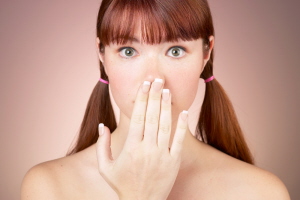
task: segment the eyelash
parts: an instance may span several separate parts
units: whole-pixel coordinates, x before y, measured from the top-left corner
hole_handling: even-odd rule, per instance
[[[185,54],[186,52],[186,48],[185,48],[181,46],[174,46],[170,48],[169,48],[167,52],[168,52],[172,49],[174,48],[178,48],[184,51]],[[122,47],[118,49],[118,51],[119,53],[125,49],[131,49],[135,52],[137,51],[133,48],[131,47]],[[129,59],[130,58],[134,56],[126,57],[120,56],[125,59]],[[178,59],[182,57],[182,56],[178,58],[176,59]],[[177,57],[172,57],[175,58]]]

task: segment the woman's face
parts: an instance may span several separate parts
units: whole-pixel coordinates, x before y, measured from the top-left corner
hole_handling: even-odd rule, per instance
[[[203,56],[203,48],[202,39],[190,41],[181,41],[172,43],[166,42],[153,45],[141,43],[140,32],[136,32],[135,35],[136,40],[129,42],[124,45],[118,45],[114,43],[105,47],[105,53],[99,55],[109,79],[109,82],[112,95],[121,112],[130,119],[138,89],[144,81],[148,81],[152,82],[156,78],[160,78],[164,80],[164,89],[169,89],[172,96],[172,113],[173,117],[178,116],[179,112],[189,109],[196,95],[200,75],[205,65],[209,58],[209,54],[205,59]]]

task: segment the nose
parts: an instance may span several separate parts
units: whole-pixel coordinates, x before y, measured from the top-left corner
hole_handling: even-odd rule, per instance
[[[148,81],[152,82],[156,79],[155,78],[163,79],[164,83],[165,83],[165,76],[163,72],[163,63],[160,61],[158,56],[149,55],[147,59],[145,59],[144,66],[144,79],[141,81]]]

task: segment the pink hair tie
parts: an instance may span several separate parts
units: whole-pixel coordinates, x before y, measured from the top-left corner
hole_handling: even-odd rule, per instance
[[[109,82],[101,78],[98,80],[106,84],[109,84]]]
[[[211,77],[205,80],[204,82],[206,83],[212,81],[214,78],[214,76],[211,76]]]

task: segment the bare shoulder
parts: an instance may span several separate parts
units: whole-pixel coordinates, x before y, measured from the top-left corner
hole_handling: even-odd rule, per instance
[[[232,161],[232,164],[228,165],[233,169],[232,173],[236,174],[233,179],[235,181],[234,186],[241,189],[241,191],[245,191],[250,199],[258,199],[289,200],[290,198],[287,189],[281,180],[275,175],[267,171],[253,165],[248,164],[241,161]],[[255,193],[252,191],[256,191]]]
[[[223,153],[216,150],[211,150],[216,152],[216,156],[217,160],[221,161],[218,166],[214,173],[214,179],[217,180],[216,183],[221,183],[223,192],[229,195],[225,195],[231,197],[228,199],[253,199],[260,200],[258,199],[286,200],[290,200],[289,194],[286,187],[280,179],[275,175],[254,165],[249,164],[229,156]]]
[[[30,169],[25,176],[22,184],[21,199],[24,200],[30,199],[31,200],[56,199],[54,200],[63,199],[70,199],[74,200],[81,199],[118,199],[118,196],[102,177],[99,173],[95,150],[95,146],[93,145],[73,155],[42,163],[35,166]]]
[[[64,197],[68,192],[71,186],[74,186],[74,183],[81,182],[77,180],[80,179],[82,169],[86,166],[83,166],[84,160],[80,159],[80,155],[75,154],[75,155],[65,157],[45,162],[37,165],[31,168],[26,174],[23,180],[22,185],[21,194],[22,200],[30,199],[31,200],[40,199],[38,200],[47,199],[64,199]]]
[[[250,185],[258,191],[261,197],[261,199],[286,200],[290,200],[289,194],[287,189],[283,182],[275,175],[270,172],[267,171],[255,166],[251,165],[250,165],[246,168],[245,169],[244,176],[248,181],[249,179],[249,185]],[[247,188],[251,190],[251,186]]]
[[[21,199],[33,199],[31,200],[38,199],[45,199],[46,196],[50,199],[57,199],[58,196],[60,196],[60,192],[58,188],[57,187],[56,188],[58,179],[57,178],[57,168],[59,165],[60,160],[64,159],[63,158],[61,159],[55,160],[42,163],[35,166],[30,169],[26,174],[23,180],[22,184],[21,195]]]

